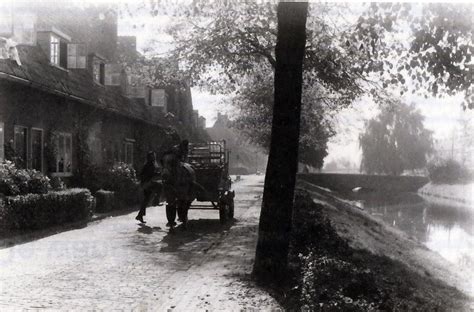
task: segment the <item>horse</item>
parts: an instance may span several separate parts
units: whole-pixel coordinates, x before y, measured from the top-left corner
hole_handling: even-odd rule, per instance
[[[164,193],[167,201],[166,212],[168,222],[167,225],[172,230],[176,224],[175,220],[177,212],[178,216],[178,221],[181,221],[184,229],[186,229],[188,218],[188,211],[192,202],[196,197],[195,191],[196,177],[194,169],[187,163],[181,162],[177,154],[173,152],[166,152],[161,158]]]

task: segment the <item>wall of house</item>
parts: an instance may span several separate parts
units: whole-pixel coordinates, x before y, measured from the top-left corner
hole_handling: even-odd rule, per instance
[[[0,121],[4,123],[4,132],[5,150],[7,151],[9,145],[13,148],[14,138],[14,126],[22,126],[28,128],[30,139],[31,142],[31,128],[43,129],[44,147],[46,147],[48,131],[55,130],[53,131],[73,133],[73,123],[75,116],[74,105],[63,98],[46,93],[18,84],[6,81],[0,81]],[[47,170],[47,164],[43,155],[43,171]],[[28,153],[29,160],[31,163],[31,144]],[[72,164],[76,163],[75,155],[73,154]]]
[[[11,144],[13,148],[14,132],[14,125],[28,127],[30,133],[32,128],[43,129],[45,151],[49,143],[47,138],[52,131],[70,133],[72,137],[72,157],[73,169],[77,168],[80,147],[78,142],[79,134],[85,133],[87,144],[92,162],[101,165],[118,160],[124,161],[125,156],[124,143],[133,143],[133,165],[138,171],[144,162],[147,151],[152,150],[160,154],[178,142],[179,137],[160,127],[113,113],[100,110],[86,104],[71,100],[20,84],[7,81],[0,79],[0,122],[4,124],[4,136],[5,146]],[[51,172],[49,165],[44,154],[43,159],[43,172]],[[31,159],[31,144],[28,155]]]

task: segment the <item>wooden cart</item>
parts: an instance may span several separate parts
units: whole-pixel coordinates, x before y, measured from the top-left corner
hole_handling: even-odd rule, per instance
[[[229,220],[233,219],[234,215],[234,202],[235,192],[231,190],[231,179],[229,175],[229,157],[230,151],[226,149],[226,143],[223,139],[222,141],[211,141],[203,143],[190,143],[188,153],[188,162],[196,172],[196,181],[198,185],[196,188],[196,200],[199,202],[210,202],[210,204],[192,204],[190,209],[214,209],[219,211],[219,217],[222,224]]]

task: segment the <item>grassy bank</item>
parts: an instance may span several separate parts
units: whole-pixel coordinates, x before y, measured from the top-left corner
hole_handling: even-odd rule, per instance
[[[291,242],[290,265],[293,278],[286,286],[286,291],[279,296],[282,304],[287,310],[336,311],[457,311],[469,310],[469,298],[454,288],[431,276],[428,271],[422,273],[401,262],[383,255],[373,253],[365,249],[353,248],[348,240],[340,235],[327,213],[325,205],[316,203],[306,191],[299,190],[295,198],[294,222]]]
[[[458,204],[470,206],[474,206],[474,183],[464,184],[438,184],[428,183],[428,184],[419,189],[418,193],[425,197],[427,197],[431,200],[440,201],[447,204],[451,203],[454,204]]]

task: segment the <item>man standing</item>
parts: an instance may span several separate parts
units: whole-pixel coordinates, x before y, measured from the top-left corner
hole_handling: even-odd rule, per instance
[[[140,174],[140,183],[144,193],[144,198],[139,212],[135,219],[143,223],[147,223],[142,219],[146,214],[146,208],[152,201],[156,195],[160,196],[162,189],[162,183],[159,179],[161,174],[161,170],[156,160],[156,155],[154,151],[149,151],[147,155],[147,160]]]

